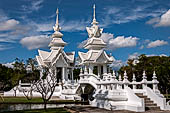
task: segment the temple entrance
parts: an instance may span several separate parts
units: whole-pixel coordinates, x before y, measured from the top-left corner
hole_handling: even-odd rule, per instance
[[[87,84],[84,89],[84,94],[81,90],[81,100],[84,101],[93,101],[94,99],[93,95],[95,92],[95,88],[89,84]]]
[[[57,67],[57,75],[56,73],[57,79],[57,83],[61,82],[62,80],[62,67]]]

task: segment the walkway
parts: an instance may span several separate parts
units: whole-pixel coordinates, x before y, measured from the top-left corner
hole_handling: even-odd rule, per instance
[[[81,105],[83,106],[65,106],[66,109],[72,113],[138,113],[140,112],[136,112],[124,110],[118,110],[112,111],[99,108],[95,107],[92,107],[88,105],[83,105],[85,106]],[[161,111],[149,110],[147,111],[143,113],[170,113],[170,111]]]

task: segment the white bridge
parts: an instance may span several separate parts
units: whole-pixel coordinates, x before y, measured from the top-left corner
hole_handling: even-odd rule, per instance
[[[80,79],[77,84],[77,88],[76,86],[72,91],[72,95],[74,98],[75,94],[77,96],[81,94],[85,94],[87,95],[91,105],[97,107],[103,108],[111,110],[129,110],[138,112],[142,112],[148,109],[161,110],[168,110],[169,106],[166,102],[166,100],[162,94],[160,94],[160,92],[157,87],[158,82],[157,79],[155,72],[153,74],[153,80],[148,82],[144,70],[143,75],[143,80],[139,82],[136,81],[135,75],[134,74],[132,82],[128,81],[127,73],[125,72],[122,80],[121,76],[119,76],[117,80],[114,72],[113,74],[109,73],[106,75],[104,75],[102,79],[96,75],[94,74],[87,74],[81,73],[80,75]],[[148,85],[148,84],[152,84],[152,90]],[[67,91],[67,94],[69,94],[69,91]],[[137,86],[139,87],[140,85],[140,90]]]

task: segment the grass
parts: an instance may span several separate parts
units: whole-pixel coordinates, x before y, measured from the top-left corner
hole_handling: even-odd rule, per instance
[[[40,98],[33,98],[30,100],[28,100],[24,97],[4,97],[4,102],[42,102],[44,101]],[[0,101],[1,102],[3,102],[1,98]]]
[[[27,98],[23,97],[4,97],[4,101],[3,102],[1,98],[0,100],[0,104],[28,104],[26,103],[31,104],[29,103],[38,104],[43,103],[43,102],[42,98],[38,97],[40,98],[36,97],[32,98],[31,100],[27,100]],[[66,100],[55,100],[51,101],[48,101],[49,105],[50,103],[53,104],[65,104],[78,103],[82,103],[80,101]]]
[[[32,110],[26,110],[14,111],[10,111],[0,112],[3,113],[71,113],[67,111],[63,108],[51,108],[46,110],[42,109]]]

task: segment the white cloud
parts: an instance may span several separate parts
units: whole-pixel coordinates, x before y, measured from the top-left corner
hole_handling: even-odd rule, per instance
[[[130,37],[119,36],[115,38],[109,40],[108,45],[108,49],[114,50],[114,49],[126,47],[131,47],[136,46],[137,43],[137,39],[138,40],[140,39],[135,37],[130,36]]]
[[[42,4],[44,0],[37,0],[35,1],[34,1],[30,4],[32,4],[31,9],[36,11],[40,9],[42,6]]]
[[[37,27],[37,31],[44,31],[42,32],[47,31],[52,31],[53,29],[54,24],[52,23],[43,23],[39,24],[35,23],[34,25]]]
[[[133,7],[132,7],[129,5],[124,5],[124,7],[116,7],[116,6],[105,8],[105,10],[103,14],[104,19],[102,21],[104,27],[108,27],[106,26],[113,24],[118,24],[127,23],[133,21],[139,20],[147,17],[152,17],[154,18],[159,16],[166,11],[165,10],[163,7],[160,11],[160,9],[154,9],[154,12],[153,9],[151,11],[151,7],[155,4],[149,3],[146,4],[142,6],[141,4],[140,6],[136,4],[135,3]]]
[[[122,66],[126,64],[126,63],[120,60],[115,60],[110,66],[112,69],[118,71]]]
[[[12,47],[11,46],[2,44],[1,46],[0,44],[0,51],[7,50],[7,49],[11,49]]]
[[[144,45],[141,45],[139,49],[144,49]]]
[[[157,41],[153,41],[149,43],[148,42],[147,48],[152,48],[160,46],[167,45],[169,43],[167,41],[161,40],[155,40]]]
[[[22,44],[22,45],[30,50],[40,48],[44,48],[48,47],[48,45],[51,40],[47,35],[40,35],[38,36],[23,37],[25,38],[21,39],[20,43]]]
[[[0,35],[0,42],[15,42],[19,40],[23,37],[29,34],[33,34],[34,33],[29,30],[33,30],[29,27],[31,26],[26,26],[18,25],[15,29],[9,30],[6,32],[2,32]]]
[[[146,24],[154,24],[159,22],[160,20],[160,18],[158,17],[154,18],[153,18],[146,22]]]
[[[113,39],[114,35],[110,33],[102,33],[101,37],[99,38],[104,39],[102,40],[106,43],[108,43],[110,39]]]
[[[165,26],[170,26],[170,8],[166,13],[161,16],[160,21],[156,24],[155,25],[156,27]]]
[[[141,55],[140,54],[136,52],[134,53],[130,55],[129,55],[128,59],[139,59],[137,58]]]
[[[0,22],[5,21],[9,19],[7,15],[0,9]]]
[[[60,26],[61,28],[61,32],[63,31],[68,32],[72,32],[83,31],[87,28],[85,27],[91,22],[87,20],[70,20],[72,21],[61,20],[61,22],[59,21]],[[37,23],[33,21],[28,22],[30,23],[30,25],[35,27],[36,29],[36,31],[41,32],[52,31],[53,29],[54,24],[55,26],[55,21],[48,21],[48,23]]]
[[[157,54],[149,54],[151,55],[146,55],[147,57],[158,56],[162,57],[163,56],[167,57],[167,55],[165,54],[155,55]]]
[[[107,49],[110,50],[114,50],[118,48],[128,47],[132,47],[137,45],[137,41],[140,39],[135,37],[129,36],[130,37],[119,36],[115,38],[114,38],[113,34],[109,33],[102,33],[102,36],[99,38],[102,38],[105,43],[107,43]],[[88,39],[84,41],[77,46],[80,48],[82,48],[84,46]]]
[[[119,48],[127,47],[131,47],[136,46],[137,42],[138,39],[139,41],[139,38],[130,36],[129,37],[119,36],[115,38],[114,38],[113,34],[109,33],[103,33],[101,37],[104,41],[105,42],[107,43],[107,49],[113,50]]]
[[[62,29],[62,31],[70,32],[81,31],[85,30],[86,26],[91,22],[87,20],[88,21],[83,20],[79,20],[67,21],[64,20],[63,22],[62,20],[60,25]]]
[[[44,0],[34,0],[30,2],[29,0],[30,4],[31,5],[23,5],[21,6],[23,11],[25,12],[23,13],[30,13],[34,11],[38,11],[41,7],[42,9],[42,4]]]
[[[0,31],[4,31],[9,30],[16,28],[16,27],[19,23],[20,22],[14,19],[9,19],[11,20],[7,20],[0,23]]]
[[[163,27],[170,26],[170,8],[168,11],[163,14],[162,15],[161,17],[157,17],[150,20],[145,23],[150,24],[151,24],[155,27]]]
[[[10,62],[12,63],[1,64],[9,68],[13,68],[14,66],[12,65],[16,62]]]

